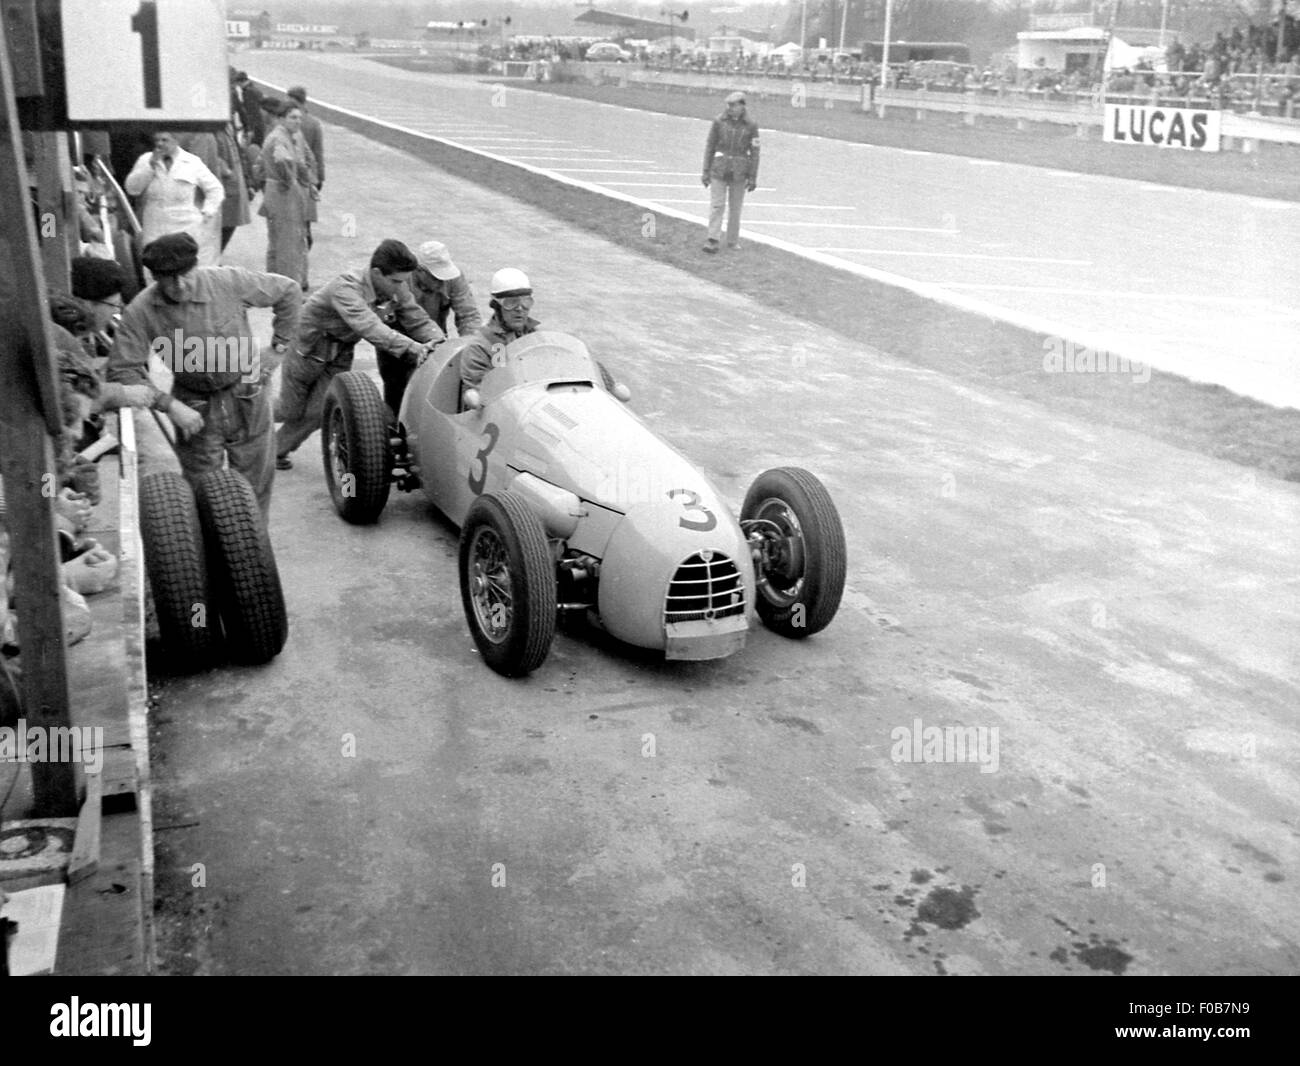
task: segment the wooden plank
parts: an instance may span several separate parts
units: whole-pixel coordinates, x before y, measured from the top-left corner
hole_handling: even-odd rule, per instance
[[[146,973],[156,970],[156,941],[154,933],[154,850],[148,728],[148,695],[145,644],[145,590],[143,552],[139,529],[139,464],[133,417],[120,418],[117,434],[122,443],[119,461],[121,479],[119,496],[120,534],[119,578],[121,585],[127,670],[128,721],[137,770],[136,788],[141,862],[142,928]]]
[[[68,727],[70,705],[62,614],[62,578],[53,521],[54,455],[51,437],[61,429],[56,368],[47,321],[46,302],[29,199],[28,180],[17,123],[5,27],[0,19],[0,256],[5,268],[0,271],[0,470],[4,474],[23,667],[23,692],[28,724],[47,728]],[[65,762],[33,764],[32,775],[36,812],[43,815],[75,815],[77,808],[76,767]]]
[[[130,748],[108,748],[103,751],[102,790],[104,810],[113,813],[137,809],[137,773],[135,752]]]
[[[34,142],[39,220],[40,255],[46,283],[51,292],[70,292],[70,262],[79,243],[79,224],[72,203],[72,182],[66,133],[58,132],[30,133]]]
[[[143,941],[139,862],[134,859],[116,863],[104,862],[94,876],[66,888],[54,973],[73,976],[143,974],[147,972]]]
[[[102,774],[89,772],[85,775],[86,785],[86,797],[78,819],[72,854],[68,864],[67,877],[69,884],[75,884],[94,874],[99,869],[100,855],[102,803]]]

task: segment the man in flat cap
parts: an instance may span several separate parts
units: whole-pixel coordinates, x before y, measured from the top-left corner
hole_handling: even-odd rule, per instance
[[[125,308],[108,361],[108,381],[149,386],[153,392],[152,407],[167,414],[177,429],[177,453],[185,476],[192,482],[225,462],[248,479],[257,497],[265,520],[268,516],[274,468],[274,438],[269,399],[264,385],[273,367],[273,360],[264,361],[247,319],[247,307],[274,307],[273,346],[281,354],[295,335],[302,296],[298,283],[284,276],[231,267],[198,267],[198,245],[188,233],[177,233],[158,238],[143,249],[143,263],[156,279]],[[149,379],[149,356],[156,354],[175,375],[170,395],[155,389]]]
[[[734,92],[726,97],[726,110],[713,120],[706,143],[702,173],[702,183],[710,192],[710,214],[707,240],[703,250],[708,253],[717,253],[719,246],[723,213],[727,211],[727,242],[729,248],[737,249],[741,210],[745,193],[756,189],[760,151],[758,126],[746,115],[746,98],[743,92]]]
[[[419,246],[417,253],[418,265],[411,275],[410,290],[416,302],[428,315],[443,333],[448,336],[448,318],[454,315],[456,334],[463,337],[480,327],[482,319],[467,280],[452,260],[446,245],[436,241],[429,241]],[[385,401],[396,416],[399,411],[406,386],[415,368],[396,353],[380,349],[377,354],[379,372],[384,384]]]

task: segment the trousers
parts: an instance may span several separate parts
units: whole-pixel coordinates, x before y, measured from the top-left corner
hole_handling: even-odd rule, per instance
[[[304,354],[296,343],[286,355],[281,366],[281,390],[275,418],[283,423],[276,436],[274,453],[279,457],[285,457],[295,450],[320,427],[327,392],[334,376],[352,369],[354,345],[329,341]]]
[[[714,177],[709,184],[710,200],[710,212],[708,230],[709,239],[716,240],[720,239],[724,209],[727,214],[727,243],[734,246],[738,241],[741,211],[746,191],[747,180],[743,178],[727,180]]]
[[[267,391],[262,384],[242,384],[210,394],[190,397],[183,401],[202,415],[205,421],[202,429],[187,440],[177,440],[176,451],[184,475],[192,484],[210,470],[221,469],[228,457],[230,468],[242,474],[253,488],[265,523],[269,522],[269,511],[274,470],[272,419]]]

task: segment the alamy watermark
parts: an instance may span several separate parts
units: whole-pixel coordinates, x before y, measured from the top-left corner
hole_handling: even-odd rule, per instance
[[[240,374],[243,382],[255,382],[259,380],[261,367],[260,346],[254,338],[246,336],[219,336],[187,334],[176,328],[170,337],[165,335],[154,338],[150,345],[150,355],[159,358],[165,367],[175,373]]]
[[[37,763],[83,763],[88,772],[98,773],[102,770],[104,758],[104,740],[102,727],[61,726],[49,728],[41,726],[29,726],[26,719],[20,718],[16,727],[0,727],[0,762]]]
[[[897,763],[945,763],[976,762],[980,764],[980,773],[996,773],[999,767],[999,727],[923,726],[922,719],[914,719],[912,726],[898,726],[891,730],[891,759]]]
[[[1087,347],[1057,336],[1047,336],[1043,342],[1043,370],[1048,373],[1103,374],[1130,374],[1135,383],[1148,383],[1151,375],[1151,365],[1105,349]]]

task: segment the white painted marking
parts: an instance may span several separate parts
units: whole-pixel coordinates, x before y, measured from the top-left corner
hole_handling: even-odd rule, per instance
[[[750,220],[745,224],[770,225],[847,229],[892,232],[941,233],[955,235],[960,231],[950,228],[884,226],[865,224],[802,221]]]
[[[620,170],[585,168],[556,167],[551,169],[559,173],[577,173],[600,174],[608,173],[617,174],[646,174],[645,170]],[[699,177],[693,172],[654,172],[663,176],[680,177]]]
[[[1003,164],[999,161],[973,158],[968,157],[966,161],[969,165],[976,166],[1000,166]]]
[[[1027,262],[1063,265],[1091,266],[1093,261],[1084,260],[1038,257],[989,255],[976,253],[960,253],[880,249],[816,247],[815,251],[836,254],[851,254],[965,259],[1004,262]],[[1007,286],[988,286],[992,288],[1010,288]]]
[[[945,283],[938,283],[949,289],[977,290],[988,291],[1000,290],[1021,292],[1108,298],[1118,297],[1159,301],[1198,302],[1212,302],[1247,306],[1258,305],[1262,300],[1257,297],[1242,297],[1168,293],[1140,292],[1129,290],[1103,290],[1079,288],[973,283]]]
[[[744,204],[745,209],[754,208],[771,208],[838,211],[856,211],[856,207],[804,204],[754,203],[746,200]],[[703,202],[699,199],[684,199],[682,200],[661,200],[658,202],[669,203],[696,203]],[[705,190],[701,187],[700,191],[706,199],[707,197]],[[754,220],[764,224],[770,224],[765,220]],[[628,183],[608,183],[624,185]],[[684,188],[690,186],[674,186]]]

